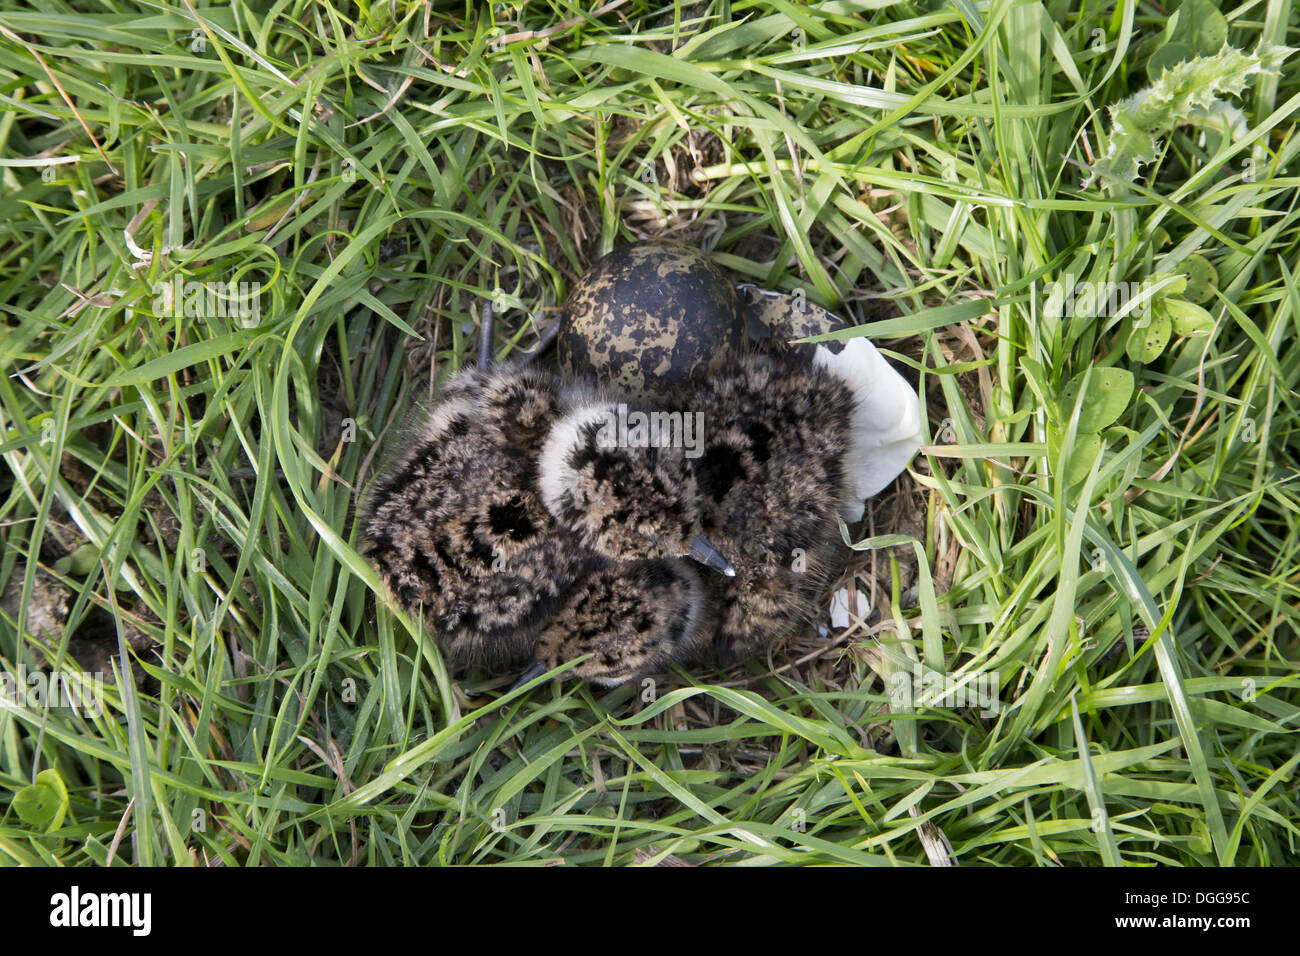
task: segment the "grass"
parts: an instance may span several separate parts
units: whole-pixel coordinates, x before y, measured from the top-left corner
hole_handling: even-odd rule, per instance
[[[1112,131],[1107,109],[1151,82],[1146,64],[1172,43],[1213,43],[1218,13],[1204,0],[1178,25],[1160,5],[1039,2],[607,3],[595,15],[567,2],[497,7],[497,27],[468,5],[272,3],[0,3],[0,288],[5,333],[0,351],[0,578],[19,599],[0,625],[2,666],[78,674],[77,641],[95,639],[148,678],[105,686],[102,716],[12,701],[0,708],[0,862],[24,864],[401,864],[858,863],[868,865],[1271,865],[1297,856],[1300,587],[1297,480],[1300,300],[1296,59],[1244,86],[1238,134],[1178,119],[1137,181],[1089,176]],[[529,346],[572,280],[615,243],[666,231],[704,246],[739,277],[806,295],[849,316],[921,380],[932,443],[851,540],[882,620],[724,675],[704,668],[605,693],[568,681],[505,694],[509,678],[449,674],[432,642],[376,599],[377,581],[356,554],[355,506],[389,422],[472,356],[478,304],[494,296],[504,309],[498,355]],[[1052,315],[1052,282],[1128,283],[1195,272],[1203,279],[1168,298],[1201,300],[1210,331],[1129,349],[1139,312]],[[1221,6],[1226,41],[1298,46],[1294,7],[1281,0]],[[261,283],[252,320],[169,306],[161,286],[174,282]],[[907,695],[914,667],[935,679],[996,681],[997,713]],[[61,582],[69,601],[48,649],[29,634],[42,574]],[[127,642],[143,632],[160,646],[138,655]]]

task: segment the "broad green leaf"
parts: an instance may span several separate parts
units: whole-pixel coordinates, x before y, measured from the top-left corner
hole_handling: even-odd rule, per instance
[[[1157,50],[1148,60],[1146,64],[1146,71],[1149,78],[1154,80],[1165,70],[1171,68],[1177,64],[1194,57],[1195,53],[1191,48],[1181,43],[1166,43]]]
[[[1183,0],[1177,11],[1175,21],[1170,32],[1170,45],[1178,44],[1188,49],[1192,55],[1211,56],[1219,52],[1227,39],[1227,20],[1211,0]]]
[[[22,789],[13,798],[13,808],[20,818],[31,826],[42,828],[47,832],[57,829],[62,823],[68,808],[68,792],[57,771],[53,769],[47,769],[38,773],[34,783]]]
[[[1204,256],[1194,253],[1184,258],[1179,267],[1186,273],[1187,281],[1184,297],[1194,303],[1202,304],[1214,298],[1214,288],[1218,286],[1219,277],[1216,269]]]
[[[1173,334],[1179,337],[1207,334],[1214,328],[1214,319],[1203,307],[1181,299],[1166,299],[1159,302],[1159,308],[1171,321]]]
[[[1143,326],[1132,328],[1125,351],[1131,360],[1145,364],[1152,362],[1161,355],[1170,339],[1172,324],[1168,313],[1161,308],[1152,308],[1150,318]]]
[[[54,563],[55,570],[62,574],[69,574],[76,577],[86,577],[98,563],[100,556],[100,551],[95,545],[88,543],[83,545]]]
[[[1134,387],[1134,377],[1128,370],[1113,368],[1093,368],[1087,392],[1083,397],[1079,418],[1080,428],[1097,433],[1120,418],[1128,406]],[[1061,409],[1063,418],[1067,419],[1072,414],[1083,376],[1079,374],[1062,391]]]
[[[1067,485],[1074,485],[1086,478],[1093,463],[1100,451],[1101,445],[1101,440],[1098,434],[1090,432],[1079,432],[1076,437],[1076,441],[1070,453],[1066,469],[1065,478]]]

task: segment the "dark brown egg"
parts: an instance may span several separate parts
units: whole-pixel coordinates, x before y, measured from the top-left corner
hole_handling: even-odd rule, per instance
[[[560,371],[571,378],[588,377],[629,397],[650,396],[686,379],[715,371],[745,348],[746,329],[732,282],[702,252],[677,242],[658,240],[622,246],[604,257],[574,286],[567,300],[556,345]]]

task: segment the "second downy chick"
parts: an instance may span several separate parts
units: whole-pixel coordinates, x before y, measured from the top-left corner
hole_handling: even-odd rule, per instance
[[[705,534],[733,561],[736,573],[733,579],[708,581],[716,615],[715,655],[723,667],[783,641],[816,617],[819,597],[835,569],[840,541],[838,518],[852,513],[858,485],[854,464],[856,395],[842,376],[807,362],[805,355],[750,355],[678,395],[678,404],[706,410],[704,452],[684,464],[696,483]]]
[[[593,683],[614,684],[694,659],[707,647],[712,634],[712,605],[707,599],[707,579],[734,576],[737,572],[704,533],[704,521],[694,477],[685,466],[681,447],[620,443],[617,418],[627,407],[597,394],[576,395],[572,409],[552,426],[539,459],[539,488],[544,505],[560,525],[609,563],[578,582],[565,605],[547,625],[539,646],[538,661],[548,666],[585,652],[595,656],[576,671]],[[687,557],[706,567],[698,571],[681,560]]]
[[[700,635],[702,585],[694,572],[675,558],[688,555],[726,567],[703,539],[682,545],[666,538],[651,560],[599,551],[543,504],[538,469],[548,439],[575,409],[590,405],[590,392],[563,387],[553,375],[530,368],[499,367],[462,372],[453,377],[375,484],[364,508],[364,549],[396,604],[414,616],[422,616],[455,665],[482,664],[498,670],[531,662],[523,680],[583,654],[594,655],[575,669],[576,675],[606,687],[664,667],[694,651]],[[629,481],[628,496],[643,496],[633,471],[608,477]]]
[[[378,478],[364,508],[364,553],[375,566],[396,603],[413,615],[422,615],[455,664],[481,663],[493,668],[511,667],[531,658],[539,625],[557,608],[573,582],[603,561],[552,519],[536,492],[536,460],[549,427],[564,411],[562,387],[552,375],[536,369],[497,368],[462,371],[452,378]]]
[[[717,373],[681,386],[648,415],[703,415],[703,443],[694,456],[671,444],[629,448],[611,441],[613,404],[596,402],[577,407],[553,426],[539,463],[543,504],[589,548],[618,563],[688,553],[724,573],[706,575],[702,619],[711,631],[678,652],[693,657],[708,645],[724,666],[781,641],[815,618],[817,598],[829,582],[839,544],[838,519],[860,508],[859,394],[845,370],[810,361],[806,354],[750,355],[735,360]]]

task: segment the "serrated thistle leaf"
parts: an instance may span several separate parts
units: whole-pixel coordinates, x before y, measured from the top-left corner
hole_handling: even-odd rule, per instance
[[[1247,53],[1225,45],[1217,54],[1189,59],[1163,70],[1154,83],[1110,108],[1112,130],[1105,153],[1098,161],[1091,181],[1101,175],[1130,183],[1137,178],[1142,165],[1157,158],[1160,139],[1179,125],[1213,116],[1222,120],[1232,117],[1232,107],[1219,97],[1226,95],[1239,96],[1252,75],[1279,72],[1282,62],[1293,52],[1293,48],[1262,44],[1254,51]],[[1225,126],[1234,137],[1240,135],[1244,124],[1226,122]]]

